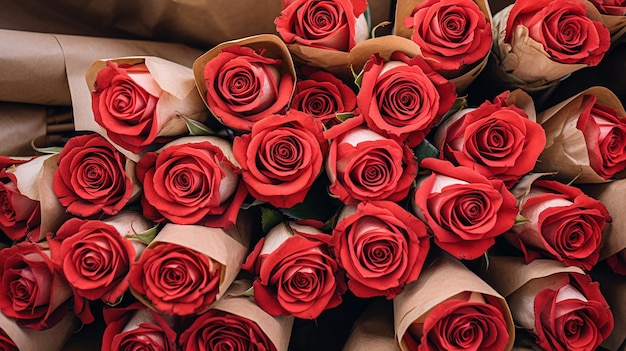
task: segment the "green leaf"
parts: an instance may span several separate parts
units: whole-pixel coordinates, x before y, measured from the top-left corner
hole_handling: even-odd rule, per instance
[[[254,288],[252,285],[251,287],[244,292],[243,292],[242,296],[250,297],[254,297]]]
[[[361,85],[364,72],[364,69],[363,69],[358,73],[354,71],[354,67],[350,65],[350,69],[352,73],[354,80],[354,82],[360,89]]]
[[[283,221],[283,215],[279,211],[265,207],[261,207],[261,220],[262,228],[263,232],[267,233],[271,229]]]
[[[485,263],[485,271],[489,269],[489,263],[490,265],[489,257],[487,252],[484,253]]]
[[[141,241],[146,244],[150,244],[154,239],[156,236],[158,232],[159,225],[158,224],[146,231],[132,235],[126,235],[125,237],[129,239],[137,239]]]
[[[244,210],[247,210],[253,207],[265,204],[265,201],[264,201],[257,199],[253,199],[255,200],[249,203],[244,202],[241,206],[240,208]]]
[[[414,152],[419,161],[423,160],[423,159],[431,157],[432,158],[437,158],[439,155],[439,150],[432,144],[426,139],[424,139],[418,146],[414,148]]]
[[[335,117],[339,120],[339,121],[344,122],[348,119],[353,117],[356,115],[352,112],[345,112],[341,113],[336,113]]]
[[[460,97],[457,97],[457,98],[452,106],[442,117],[439,123],[440,124],[447,119],[459,111],[468,106],[467,98],[464,96]]]
[[[116,301],[112,303],[109,303],[105,302],[106,305],[111,307],[115,307],[117,306],[123,301],[124,295],[121,295]]]
[[[193,136],[201,136],[216,135],[216,133],[208,127],[201,123],[195,120],[190,119],[184,116],[181,118],[185,119],[186,125],[188,129],[190,134]]]
[[[523,216],[519,214],[516,217],[514,225],[517,225],[522,224],[528,222],[529,222],[529,220]]]
[[[33,147],[35,151],[36,151],[43,154],[58,154],[62,151],[63,147],[57,146],[52,146],[50,147]]]
[[[309,219],[318,220],[324,222],[335,215],[338,208],[343,207],[343,203],[335,197],[329,196],[328,191],[329,181],[326,175],[322,174],[315,180],[302,203],[296,204],[290,208],[280,209],[280,212],[289,218],[294,220]]]

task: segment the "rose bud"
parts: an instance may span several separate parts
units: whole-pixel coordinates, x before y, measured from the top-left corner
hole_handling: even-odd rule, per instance
[[[256,123],[251,133],[236,137],[233,143],[233,151],[235,157],[243,169],[242,177],[249,191],[256,199],[267,202],[279,208],[288,208],[302,202],[323,167],[323,161],[328,149],[328,144],[322,133],[322,125],[307,114],[291,109],[286,115],[271,115]]]
[[[363,15],[368,5],[366,0],[294,0],[285,5],[281,13],[275,20],[276,30],[287,44],[299,44],[305,46],[346,52],[353,48],[356,44],[368,38],[366,19]]]
[[[622,0],[588,0],[603,14],[615,16],[626,16],[626,1]]]
[[[430,243],[425,224],[398,205],[389,201],[372,201],[359,203],[357,207],[347,206],[343,209],[332,234],[332,245],[339,265],[346,270],[349,288],[355,296],[365,298],[377,296],[384,296],[391,299],[401,292],[404,285],[417,279],[429,251]]]
[[[423,58],[419,57],[411,58],[401,51],[392,53],[388,62],[376,54],[372,55],[365,65],[362,80],[361,87],[357,96],[357,104],[368,127],[374,131],[386,137],[402,142],[407,141],[409,147],[416,147],[440,120],[443,115],[452,107],[457,97],[454,84],[448,81],[431,68]]]
[[[22,242],[11,247],[0,250],[0,310],[8,317],[15,319],[19,326],[39,330],[51,328],[61,321],[69,310],[71,306],[72,291],[60,272],[56,271],[53,262],[49,256],[49,251],[38,244],[27,242]]]
[[[452,71],[461,70],[480,61],[488,55],[492,44],[491,24],[485,15],[473,0],[427,0],[420,3],[412,10],[411,17],[404,18],[405,27],[413,29],[411,39],[419,45],[423,56],[436,71]]]
[[[141,152],[154,143],[159,142],[164,138],[170,138],[188,133],[185,121],[181,116],[196,120],[203,121],[208,113],[194,85],[192,70],[179,64],[154,57],[144,58],[124,58],[94,62],[87,72],[87,80],[91,91],[93,112],[96,123],[103,129],[110,140],[124,149],[136,154]]]
[[[103,314],[106,325],[102,339],[102,351],[119,350],[125,350],[174,351],[177,350],[176,343],[177,334],[162,316],[139,303],[135,303],[127,308],[105,308]]]
[[[417,161],[411,149],[404,144],[385,137],[363,126],[352,127],[350,120],[333,127],[324,134],[327,139],[332,139],[326,165],[326,172],[331,183],[329,190],[345,204],[356,204],[361,201],[374,200],[387,200],[395,202],[399,201],[406,197],[417,173]]]
[[[137,163],[136,172],[143,189],[141,200],[144,216],[156,222],[168,221],[179,224],[199,224],[212,227],[229,228],[235,224],[240,207],[247,194],[246,188],[240,180],[240,167],[232,152],[232,147],[229,142],[214,136],[194,136],[180,138],[163,146],[160,150],[146,153]]]
[[[108,304],[117,304],[129,288],[128,276],[131,264],[136,260],[147,245],[138,239],[131,239],[126,237],[143,233],[151,228],[151,223],[136,212],[123,211],[116,215],[102,220],[89,220],[73,218],[64,223],[55,234],[49,232],[48,239],[52,259],[58,271],[62,273],[74,291],[75,299],[84,299],[92,301],[100,299]]]
[[[352,89],[341,80],[331,73],[320,70],[305,70],[304,79],[297,80],[295,93],[291,103],[291,109],[307,113],[315,119],[326,125],[335,125],[338,121],[336,118],[337,114],[354,112],[356,105],[356,95]]]
[[[577,266],[589,271],[597,263],[602,240],[602,232],[606,223],[612,220],[606,207],[599,201],[588,196],[578,188],[555,181],[540,180],[533,182],[527,194],[520,198],[520,215],[527,220],[516,225],[504,236],[512,245],[522,250],[527,263],[539,257],[555,259],[571,266]]]
[[[139,193],[139,188],[134,178],[134,174],[129,170],[132,163],[108,141],[100,135],[93,133],[70,138],[64,146],[58,157],[58,167],[54,173],[53,184],[54,192],[62,206],[66,207],[67,212],[80,217],[98,217],[104,215],[109,216],[117,214],[123,208]]]
[[[413,197],[413,208],[419,218],[425,221],[434,235],[435,243],[444,250],[459,259],[473,260],[484,254],[495,242],[495,238],[508,230],[514,225],[518,211],[514,195],[507,189],[502,181],[497,179],[489,179],[468,167],[456,166],[447,161],[431,158],[425,158],[420,165],[423,169],[430,169],[432,173],[417,180],[417,187]]]
[[[335,260],[331,255],[329,244],[331,237],[313,227],[300,225],[292,222],[284,222],[271,229],[257,244],[244,263],[242,268],[255,274],[253,285],[255,302],[264,310],[272,316],[286,315],[290,314],[298,318],[309,319],[315,319],[325,310],[338,306],[342,300],[342,295],[346,289],[343,273]]]
[[[464,109],[452,116],[437,131],[435,144],[441,149],[440,157],[449,161],[456,165],[472,168],[488,178],[500,178],[509,187],[516,183],[522,176],[532,171],[539,156],[543,150],[546,143],[545,133],[541,126],[522,109],[509,102],[513,95],[506,91],[496,97],[493,102],[487,101],[475,109]],[[516,91],[518,97],[521,93],[532,102],[529,96],[520,91]],[[534,105],[529,108],[534,111]]]
[[[265,57],[263,49],[256,51],[248,46],[233,45],[222,49],[219,53],[207,61],[206,65],[202,67],[203,87],[206,91],[206,104],[214,115],[225,125],[233,129],[244,131],[250,131],[255,123],[272,114],[280,113],[286,109],[292,96],[293,92],[295,77],[284,68],[284,58]]]

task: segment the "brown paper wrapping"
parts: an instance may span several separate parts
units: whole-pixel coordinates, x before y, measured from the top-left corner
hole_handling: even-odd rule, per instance
[[[576,128],[576,121],[579,114],[584,95],[591,94],[597,96],[597,103],[615,109],[620,117],[626,118],[626,112],[617,96],[605,87],[596,86],[587,89],[559,103],[544,111],[537,116],[537,122],[541,124],[546,133],[546,146],[540,156],[535,168],[535,172],[558,172],[556,177],[567,183],[575,179],[575,183],[601,183],[606,181],[591,168],[583,132]],[[616,174],[613,178],[620,179],[626,177],[626,170]]]
[[[461,263],[445,253],[422,271],[418,280],[407,285],[402,292],[394,300],[394,313],[395,335],[402,350],[407,350],[403,337],[411,324],[440,303],[451,297],[463,292],[475,292],[497,298],[501,305],[509,334],[509,341],[506,350],[511,350],[514,341],[515,331],[509,308],[504,298],[494,289],[468,269]]]
[[[46,134],[46,121],[47,113],[45,107],[38,105],[0,102],[0,139],[2,142],[0,145],[0,155],[7,155],[22,156],[33,155],[34,151],[31,146],[31,142],[34,138]],[[8,87],[0,84],[0,94],[3,94],[2,90]],[[4,45],[0,40],[0,46]]]
[[[253,297],[244,295],[245,291],[252,287],[251,281],[237,280],[230,287],[223,297],[211,305],[209,309],[216,309],[243,317],[256,323],[272,342],[276,348],[276,351],[288,351],[289,342],[294,321],[294,316],[281,316],[273,317],[259,307],[254,301]]]
[[[59,351],[64,348],[64,344],[69,340],[76,326],[73,314],[69,313],[57,324],[53,327],[42,331],[20,327],[14,320],[6,316],[0,312],[0,326],[16,345],[20,351],[39,351],[43,350],[54,351]]]
[[[414,8],[426,0],[397,0],[395,12],[395,19],[394,34],[411,40],[413,30],[404,26],[404,19],[411,16]],[[448,80],[453,82],[459,95],[465,92],[470,85],[487,66],[489,54],[486,54],[484,58],[468,71],[454,77]],[[474,0],[485,16],[488,22],[493,26],[493,17],[487,0]]]
[[[213,228],[196,225],[181,225],[170,223],[166,224],[149,245],[147,249],[152,248],[162,243],[169,243],[182,246],[203,254],[221,265],[221,277],[216,300],[222,298],[231,284],[236,279],[247,254],[251,234],[249,218],[244,214],[240,214],[237,225],[227,231],[217,228]],[[130,287],[130,291],[136,298],[147,306],[152,307],[151,303],[143,296]]]
[[[348,339],[342,350],[343,351],[360,351],[364,350],[373,351],[401,351],[394,337],[393,322],[393,310],[391,304],[386,301],[378,301],[371,304],[359,318],[356,322]]]
[[[609,31],[611,36],[611,44],[617,44],[619,40],[621,40],[625,33],[626,35],[626,16],[620,16],[601,14],[601,21]]]

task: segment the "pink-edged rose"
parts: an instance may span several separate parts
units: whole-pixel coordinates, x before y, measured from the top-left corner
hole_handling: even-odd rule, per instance
[[[419,218],[423,219],[431,230],[434,236],[435,243],[440,247],[457,258],[471,260],[482,256],[495,242],[495,238],[508,230],[514,225],[518,211],[514,195],[507,189],[502,181],[497,179],[489,179],[470,168],[454,165],[448,161],[431,158],[427,158],[421,161],[420,168],[432,171],[430,175],[418,179],[417,187],[413,196],[413,207]]]
[[[348,51],[361,41],[367,38],[367,30],[362,22],[366,19],[361,18],[368,5],[366,0],[294,0],[285,5],[281,13],[275,20],[276,30],[285,42],[289,44],[294,43],[311,47],[343,51]]]
[[[294,110],[290,110],[286,115],[271,115],[254,125],[251,133],[236,137],[233,143],[233,153],[243,170],[242,177],[249,191],[255,198],[269,203],[277,207],[286,208],[291,207],[303,201],[311,186],[322,170],[324,158],[328,150],[328,144],[322,133],[322,124],[305,113]]]
[[[206,101],[212,113],[225,125],[236,130],[250,131],[254,124],[271,114],[279,113],[286,109],[292,96],[294,85],[294,79],[289,72],[284,72],[280,69],[281,59],[262,56],[263,54],[249,47],[235,45],[224,49],[215,57],[208,62],[204,68],[204,82],[207,89]]]
[[[441,151],[440,157],[450,161],[454,164],[474,169],[488,178],[498,178],[504,181],[510,187],[524,175],[533,170],[534,166],[546,143],[545,133],[541,125],[529,119],[527,114],[520,108],[506,102],[510,92],[506,91],[496,97],[493,102],[487,101],[481,104],[478,108],[463,110],[457,114],[461,116],[450,124],[443,134],[439,147]]]
[[[331,183],[329,190],[345,204],[356,204],[361,201],[378,200],[400,201],[408,195],[411,186],[417,173],[417,160],[411,149],[405,144],[383,136],[361,125],[353,126],[350,119],[345,122],[335,126],[325,133],[326,138],[331,139],[330,151],[326,163],[326,172]]]
[[[608,29],[600,22],[594,21],[586,16],[586,4],[579,0],[565,0],[561,1],[541,0],[521,0],[515,2],[512,7],[506,25],[506,31],[505,42],[509,43],[515,29],[519,24],[529,29],[529,37],[540,43],[551,58],[557,62],[567,64],[586,64],[590,66],[595,66],[602,60],[610,45],[610,35]]]
[[[33,200],[21,193],[16,184],[17,180],[13,175],[0,171],[0,229],[10,240],[19,241],[28,237],[39,238],[39,227],[41,219],[40,206],[39,201]]]
[[[135,350],[158,351],[174,351],[178,350],[176,344],[176,333],[164,318],[140,303],[136,303],[124,308],[105,308],[103,312],[104,320],[106,326],[102,339],[102,351],[118,350],[128,351]]]
[[[37,244],[26,241],[4,249],[0,250],[0,310],[8,317],[15,319],[19,326],[39,330],[51,328],[65,317],[71,306],[72,291],[60,272],[56,271],[54,264],[49,255],[49,251]]]
[[[343,272],[332,255],[329,247],[330,235],[323,233],[315,228],[290,222],[284,222],[271,229],[257,244],[244,263],[242,268],[255,274],[255,279],[253,283],[255,302],[264,310],[271,315],[292,315],[298,318],[309,319],[317,318],[324,310],[338,306],[342,300],[342,295],[346,290]]]
[[[127,172],[126,167],[128,162],[125,156],[121,153],[108,141],[100,135],[93,133],[73,137],[68,140],[58,157],[58,167],[54,174],[53,183],[53,189],[61,205],[66,207],[67,212],[80,217],[88,217],[104,215],[115,215],[124,207],[139,190],[134,181],[134,175]]]
[[[432,69],[422,57],[409,58],[405,53],[397,51],[392,54],[388,62],[376,54],[372,55],[365,65],[362,80],[361,87],[357,96],[357,104],[369,128],[382,135],[402,142],[406,140],[410,147],[417,146],[441,118],[453,105],[457,96],[454,85]]]
[[[370,201],[360,203],[356,206],[346,206],[342,211],[332,234],[332,245],[339,265],[345,269],[348,280],[348,287],[356,296],[364,298],[379,296],[384,296],[391,299],[401,292],[404,286],[418,278],[430,247],[429,237],[425,224],[396,203],[388,201]]]
[[[413,29],[411,39],[420,46],[421,53],[435,70],[444,70],[451,71],[461,69],[465,66],[473,64],[483,59],[489,53],[492,43],[491,25],[485,15],[473,0],[427,0],[422,2],[413,9],[410,17],[404,19],[405,27]]]
[[[211,309],[194,320],[192,325],[183,332],[180,337],[181,350],[186,351],[227,350],[272,351],[276,351],[276,348],[269,338],[255,322],[235,314],[215,309]]]
[[[595,95],[590,94],[583,97],[582,108],[575,127],[582,132],[587,146],[587,152],[589,159],[589,163],[593,170],[604,179],[610,179],[617,173],[623,171],[626,167],[626,117],[620,117],[615,109],[595,103],[597,99]]]
[[[559,260],[570,266],[577,266],[589,271],[597,263],[602,240],[602,232],[606,223],[612,220],[605,206],[599,201],[588,196],[578,188],[555,181],[543,180],[534,181],[529,194],[525,197],[520,209],[520,214],[526,221],[516,225],[512,229],[505,237],[515,246],[522,250],[527,263],[538,257],[544,257]]]

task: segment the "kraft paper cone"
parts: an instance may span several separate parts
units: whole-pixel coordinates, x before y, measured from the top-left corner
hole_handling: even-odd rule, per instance
[[[394,31],[395,35],[410,39],[411,39],[413,33],[413,29],[405,27],[404,23],[404,19],[410,17],[415,7],[424,2],[426,0],[397,0],[395,12],[395,22]],[[488,52],[484,58],[477,63],[469,70],[461,74],[455,74],[451,77],[447,74],[443,73],[443,75],[449,78],[454,84],[458,94],[465,92],[470,85],[487,66],[489,56]],[[493,26],[493,17],[487,0],[474,0],[474,1],[485,16],[488,22]]]
[[[394,314],[395,336],[402,350],[406,350],[403,337],[411,324],[440,303],[458,294],[465,292],[474,292],[494,297],[499,301],[506,321],[509,334],[509,342],[505,350],[511,350],[514,341],[515,331],[509,308],[503,296],[462,264],[447,254],[443,254],[428,267],[424,268],[418,280],[407,285],[402,293],[394,299]]]
[[[2,143],[0,146],[0,155],[7,155],[24,156],[33,155],[36,153],[31,146],[31,141],[35,138],[46,134],[46,122],[47,112],[45,107],[40,105],[0,102],[0,139]],[[7,88],[0,83],[0,95],[2,89]],[[0,46],[4,45],[0,40]]]
[[[216,309],[243,317],[256,323],[274,345],[277,351],[288,351],[289,342],[294,321],[294,316],[281,316],[273,317],[259,307],[255,302],[253,297],[244,295],[245,292],[252,287],[252,282],[243,280],[238,280],[233,282],[228,290],[223,297],[211,305],[209,309]]]
[[[611,36],[611,41],[612,45],[617,43],[626,33],[626,16],[620,16],[601,14],[601,21],[609,31]]]
[[[179,44],[102,38],[16,31],[0,29],[0,63],[3,68],[3,73],[0,77],[0,100],[5,101],[49,105],[74,105],[74,115],[79,116],[92,116],[90,94],[84,83],[84,73],[95,59],[135,55],[152,55],[161,57],[190,67],[194,61],[202,52]],[[89,130],[84,125],[77,125],[77,130]]]
[[[75,328],[75,322],[73,314],[69,313],[57,324],[52,328],[40,331],[21,327],[12,319],[0,312],[0,326],[16,345],[20,351],[39,351],[44,350],[55,351],[59,351],[64,348],[64,344],[69,340]]]
[[[615,94],[605,87],[595,86],[585,90],[540,113],[537,117],[537,122],[541,124],[546,133],[546,145],[535,167],[535,172],[558,172],[556,178],[568,183],[573,180],[577,183],[598,183],[607,182],[604,178],[600,177],[590,166],[587,149],[583,133],[576,128],[576,120],[580,112],[584,95],[590,94],[598,98],[596,103],[615,109],[621,118],[626,118],[626,112],[620,101]],[[615,174],[614,179],[620,179],[626,177],[626,170]]]
[[[394,337],[393,324],[393,310],[391,304],[387,301],[377,301],[369,306],[356,322],[348,339],[342,350],[343,351],[360,351],[364,350],[373,351],[401,351]]]
[[[614,320],[614,328],[612,332],[606,340],[600,345],[610,350],[617,350],[621,351],[626,350],[626,279],[612,272],[605,266],[602,265],[595,268],[590,274],[594,280],[599,282],[602,294],[609,305],[613,314]]]

